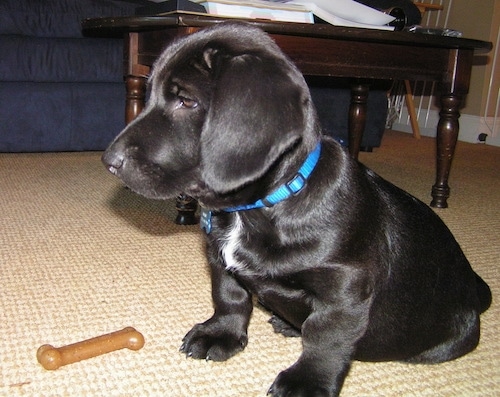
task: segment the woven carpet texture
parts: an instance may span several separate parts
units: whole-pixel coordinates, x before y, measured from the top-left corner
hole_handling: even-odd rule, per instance
[[[209,277],[204,251],[203,237],[197,226],[179,226],[172,223],[175,216],[174,202],[149,201],[124,188],[118,179],[107,173],[100,161],[100,152],[76,153],[0,154],[0,396],[214,396],[264,396],[277,374],[295,361],[301,353],[301,338],[288,338],[275,334],[268,322],[269,314],[257,306],[251,319],[248,348],[227,362],[218,363],[189,359],[179,352],[182,337],[195,323],[203,321],[212,314]],[[476,271],[490,284],[494,297],[493,305],[482,317],[482,334],[480,344],[474,352],[452,362],[431,366],[396,363],[354,363],[343,388],[341,396],[500,396],[500,310],[499,243],[500,221],[500,148],[459,142],[450,179],[452,192],[448,209],[436,210],[453,232]],[[360,160],[384,177],[428,203],[434,178],[435,140],[430,138],[414,139],[410,134],[387,131],[381,148],[372,153],[361,153]],[[139,351],[124,349],[49,371],[37,363],[36,354],[39,345],[48,344],[58,347],[122,329],[132,325],[145,336],[145,346]]]

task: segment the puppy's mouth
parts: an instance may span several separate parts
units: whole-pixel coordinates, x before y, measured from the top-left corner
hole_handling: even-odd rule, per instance
[[[161,200],[170,199],[175,197],[180,193],[179,188],[175,182],[176,179],[174,175],[167,175],[159,165],[152,163],[140,163],[136,160],[132,158],[127,158],[120,161],[113,161],[113,164],[106,163],[109,158],[104,159],[105,167],[110,173],[117,177],[132,191],[140,195],[150,199]]]
[[[118,170],[123,166],[125,155],[124,153],[118,152],[118,153],[108,148],[104,153],[101,158],[101,160],[109,172],[116,176],[118,175]]]
[[[115,167],[110,165],[110,166],[107,167],[108,171],[112,174],[116,176],[118,175],[118,168]]]

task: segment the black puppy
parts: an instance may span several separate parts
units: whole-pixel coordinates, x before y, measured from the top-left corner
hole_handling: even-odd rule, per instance
[[[204,209],[202,222],[206,233],[215,312],[212,318],[195,326],[184,338],[181,350],[193,359],[227,360],[247,345],[247,328],[252,310],[252,294],[274,314],[272,321],[275,330],[286,335],[301,334],[304,350],[295,365],[280,373],[268,392],[274,396],[338,396],[352,360],[398,360],[416,363],[436,363],[456,358],[474,349],[480,338],[479,314],[490,305],[491,295],[488,286],[475,274],[454,238],[442,221],[423,203],[384,180],[354,160],[336,142],[323,136],[306,84],[300,72],[264,32],[244,24],[225,23],[182,38],[170,45],[156,62],[151,78],[151,95],[144,112],[119,135],[102,157],[108,169],[135,191],[150,198],[171,198],[182,192],[195,197]]]

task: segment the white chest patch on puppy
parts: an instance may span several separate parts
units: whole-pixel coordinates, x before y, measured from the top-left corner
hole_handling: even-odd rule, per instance
[[[240,243],[240,239],[243,228],[243,224],[240,217],[238,213],[236,213],[234,222],[232,226],[228,231],[224,238],[224,242],[222,246],[221,252],[227,268],[228,270],[235,271],[243,268],[244,264],[236,259],[236,254],[237,248]]]

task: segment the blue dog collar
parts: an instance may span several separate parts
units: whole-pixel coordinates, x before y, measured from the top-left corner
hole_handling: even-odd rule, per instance
[[[307,181],[318,162],[321,150],[321,143],[319,142],[313,152],[311,152],[297,173],[292,179],[281,186],[264,198],[258,200],[252,204],[236,206],[224,209],[225,212],[233,212],[267,207],[271,207],[278,203],[287,199],[299,193],[305,186]]]
[[[313,152],[311,152],[294,177],[264,198],[256,201],[255,203],[237,206],[224,209],[221,211],[228,212],[234,212],[261,208],[266,207],[271,207],[280,202],[300,193],[306,185],[308,179],[318,163],[321,151],[321,142],[319,142]],[[200,226],[208,235],[212,228],[211,218],[212,216],[212,212],[203,208],[201,210]]]

